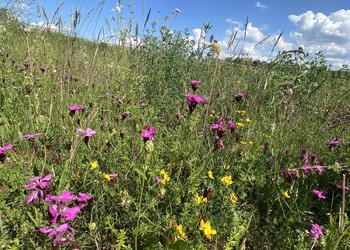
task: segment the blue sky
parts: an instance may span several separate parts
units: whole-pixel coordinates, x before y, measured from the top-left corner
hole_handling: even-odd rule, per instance
[[[191,38],[197,41],[204,22],[210,22],[213,26],[207,35],[207,39],[212,35],[218,40],[223,52],[221,57],[232,56],[238,51],[242,51],[249,56],[257,59],[268,60],[272,59],[270,52],[279,34],[283,31],[283,35],[276,47],[275,51],[296,49],[300,46],[304,47],[306,52],[315,53],[322,49],[328,61],[336,68],[340,68],[342,64],[350,64],[350,0],[337,0],[333,1],[327,0],[263,0],[259,1],[247,0],[240,1],[228,0],[207,1],[203,0],[106,0],[99,9],[92,12],[89,19],[78,30],[85,36],[91,38],[95,37],[102,26],[105,26],[105,17],[109,20],[111,27],[115,30],[127,25],[129,14],[129,3],[134,11],[133,25],[137,23],[142,26],[146,18],[149,8],[152,10],[148,25],[157,20],[159,22],[158,27],[164,24],[164,17],[169,16],[167,24],[170,29],[183,31],[187,27],[191,34]],[[82,14],[82,21],[88,12],[98,5],[101,1],[89,0],[66,0],[62,5],[60,14],[68,23],[70,14],[77,7]],[[44,7],[49,17],[53,17],[53,13],[62,1],[52,0],[37,0],[32,6],[40,5]],[[233,32],[237,32],[235,43],[239,43],[235,51],[226,51],[230,37]],[[43,17],[32,15],[31,22],[38,23],[45,21]],[[118,25],[110,17],[115,17],[118,21],[122,15],[127,19]],[[247,17],[249,22],[245,39],[243,39],[244,27]],[[266,42],[258,46],[254,46],[268,35],[269,37]],[[177,7],[181,13],[174,14]],[[108,34],[107,27],[104,28],[106,37]],[[112,9],[121,11],[111,11]],[[100,17],[98,14],[101,9]]]

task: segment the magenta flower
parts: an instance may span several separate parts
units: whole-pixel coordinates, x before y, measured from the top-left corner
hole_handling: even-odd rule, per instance
[[[159,184],[160,186],[161,180],[159,176],[155,176],[155,179],[158,186]]]
[[[0,155],[4,154],[5,152],[13,148],[13,145],[11,144],[8,145],[3,147],[0,147]]]
[[[191,80],[191,86],[194,92],[198,89],[200,84],[201,84],[202,81],[200,80]]]
[[[66,202],[72,201],[76,199],[75,195],[73,194],[69,191],[63,191],[60,196],[51,195],[47,195],[46,199],[44,200],[47,202],[55,201],[63,203],[68,203]]]
[[[68,106],[68,107],[70,111],[75,111],[84,109],[86,107],[83,105],[72,105]]]
[[[199,96],[192,94],[188,94],[187,97],[189,108],[190,114],[193,112],[198,103],[200,103],[205,104],[206,102],[207,101],[203,98]]]
[[[337,188],[338,188],[342,189],[342,187],[343,189],[342,184],[336,184]],[[350,187],[349,186],[345,186],[344,189],[346,190],[350,190]]]
[[[81,133],[85,135],[85,137],[90,137],[96,134],[96,131],[90,128],[88,128],[85,130],[84,130],[80,128],[79,129],[78,127],[77,132]]]
[[[154,141],[154,136],[157,132],[157,129],[154,127],[149,127],[151,128],[145,127],[143,130],[142,135],[141,133],[141,138],[143,138],[145,142],[149,140]]]
[[[312,224],[312,228],[311,228],[310,232],[313,236],[313,238],[312,238],[314,241],[318,239],[323,236],[322,228],[317,224]]]
[[[67,240],[72,240],[74,237],[74,229],[70,227],[69,227],[67,223],[65,223],[60,225],[56,228],[41,228],[38,230],[42,233],[46,233],[49,238],[53,238],[53,244],[54,246],[58,246],[59,244],[63,245],[67,243],[69,241]],[[65,234],[68,235],[69,239],[68,239],[65,237],[64,236]]]
[[[38,136],[44,134],[40,132],[39,133],[29,134],[24,135],[23,138],[24,139],[25,139],[29,140],[34,138]]]
[[[217,136],[215,137],[216,143],[216,149],[225,149],[225,146],[222,140],[219,136]]]
[[[52,175],[50,174],[49,174],[42,178],[38,176],[33,177],[29,179],[31,182],[30,184],[26,184],[22,186],[24,188],[28,190],[33,190],[29,195],[27,198],[26,203],[26,205],[29,205],[33,200],[35,204],[39,202],[39,199],[44,198],[44,192],[43,190],[48,186],[51,179],[52,179]]]
[[[322,167],[318,165],[314,166],[316,173],[321,173],[325,171],[326,170]]]
[[[237,93],[239,94],[235,94],[234,96],[236,100],[236,102],[241,102],[243,99],[244,98],[247,96],[245,93]]]
[[[313,191],[312,189],[312,193],[318,197],[320,199],[325,199],[327,198],[323,195],[323,191],[318,190],[314,189]]]
[[[209,127],[212,129],[217,130],[217,134],[219,138],[222,138],[223,137],[225,132],[226,132],[226,130],[223,125],[224,121],[224,119],[223,118],[219,118],[218,121],[218,123],[217,124],[213,124]]]
[[[232,122],[233,121],[228,121],[227,124],[227,128],[231,130],[232,131],[237,127],[236,123]]]

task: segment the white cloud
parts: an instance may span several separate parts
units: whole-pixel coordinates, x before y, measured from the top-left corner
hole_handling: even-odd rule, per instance
[[[256,27],[250,22],[247,23],[246,29],[241,22],[235,21],[231,19],[227,19],[225,20],[231,24],[235,24],[231,28],[226,30],[224,38],[219,41],[219,43],[222,48],[222,54],[221,58],[230,57],[234,56],[241,55],[247,56],[254,59],[263,60],[267,60],[273,59],[276,54],[280,51],[287,50],[294,48],[293,44],[287,41],[281,36],[274,50],[274,52],[271,56],[271,52],[277,40],[280,33],[270,34],[263,33],[266,29],[266,25],[260,27]],[[235,33],[236,35],[235,39],[230,46],[230,40],[234,35]]]
[[[290,36],[294,43],[301,45],[306,52],[315,53],[322,50],[323,51],[327,61],[332,64],[336,68],[340,68],[344,64],[350,64],[350,10],[346,10],[342,9],[330,14],[328,16],[322,13],[313,13],[312,11],[308,11],[299,15],[289,15],[289,20],[296,25],[296,30],[290,33]]]
[[[263,9],[269,8],[267,6],[259,2],[256,2],[256,3],[255,7],[259,8],[265,10]]]

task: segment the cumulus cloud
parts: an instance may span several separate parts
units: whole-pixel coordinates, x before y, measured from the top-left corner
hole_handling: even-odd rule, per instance
[[[267,6],[259,2],[256,2],[256,3],[255,7],[259,8],[265,10],[263,9],[269,8]]]
[[[225,35],[219,42],[223,52],[221,56],[223,60],[226,57],[233,57],[239,55],[247,56],[254,59],[263,60],[267,61],[274,58],[274,56],[280,51],[293,49],[293,44],[285,40],[283,36],[279,37],[280,32],[269,34],[264,32],[266,29],[266,25],[259,27],[254,26],[252,22],[248,22],[246,26],[242,23],[229,18],[225,20],[233,26],[225,31]],[[278,44],[274,47],[274,46],[278,39]],[[274,52],[271,54],[272,48],[274,48]]]
[[[350,65],[350,10],[346,10],[342,9],[328,15],[328,16],[323,13],[314,13],[311,11],[307,11],[299,15],[289,15],[288,17],[291,22],[296,26],[296,30],[291,32],[290,36],[294,43],[301,45],[307,52],[314,53],[322,50],[323,51],[327,61],[332,64],[335,68],[339,68],[344,64]]]

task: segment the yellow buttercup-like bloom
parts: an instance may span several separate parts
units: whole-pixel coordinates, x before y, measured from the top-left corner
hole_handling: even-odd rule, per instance
[[[185,232],[183,230],[182,224],[177,225],[176,223],[175,228],[177,232],[180,237],[185,238],[186,236]]]
[[[232,184],[233,184],[232,177],[230,174],[229,176],[225,176],[220,179],[220,180],[224,185],[229,186]]]
[[[165,185],[166,183],[170,181],[170,177],[169,176],[164,170],[163,168],[160,172],[160,173],[162,176],[162,178],[160,182],[161,185]]]
[[[201,204],[202,203],[208,203],[208,201],[207,197],[203,198],[203,196],[200,196],[196,193],[195,197],[197,205]]]
[[[207,173],[207,174],[210,179],[214,179],[213,173],[210,169]]]
[[[244,126],[244,124],[239,122],[236,123],[237,128],[240,128]]]
[[[211,228],[211,226],[210,221],[204,222],[204,220],[201,220],[200,223],[200,228],[199,228],[204,234],[208,240],[212,240],[211,239],[212,236],[217,234],[217,231]]]
[[[285,191],[283,194],[286,198],[290,199],[291,198],[288,192],[289,191]]]
[[[234,205],[238,200],[238,199],[235,193],[233,191],[230,195],[230,199],[232,204]]]
[[[250,123],[251,121],[251,119],[249,118],[247,118],[245,119],[246,123]]]
[[[92,161],[94,162],[90,162],[90,169],[93,170],[97,168],[99,166],[97,161]]]
[[[102,182],[106,181],[110,181],[111,180],[111,176],[109,174],[103,173],[101,177]]]

